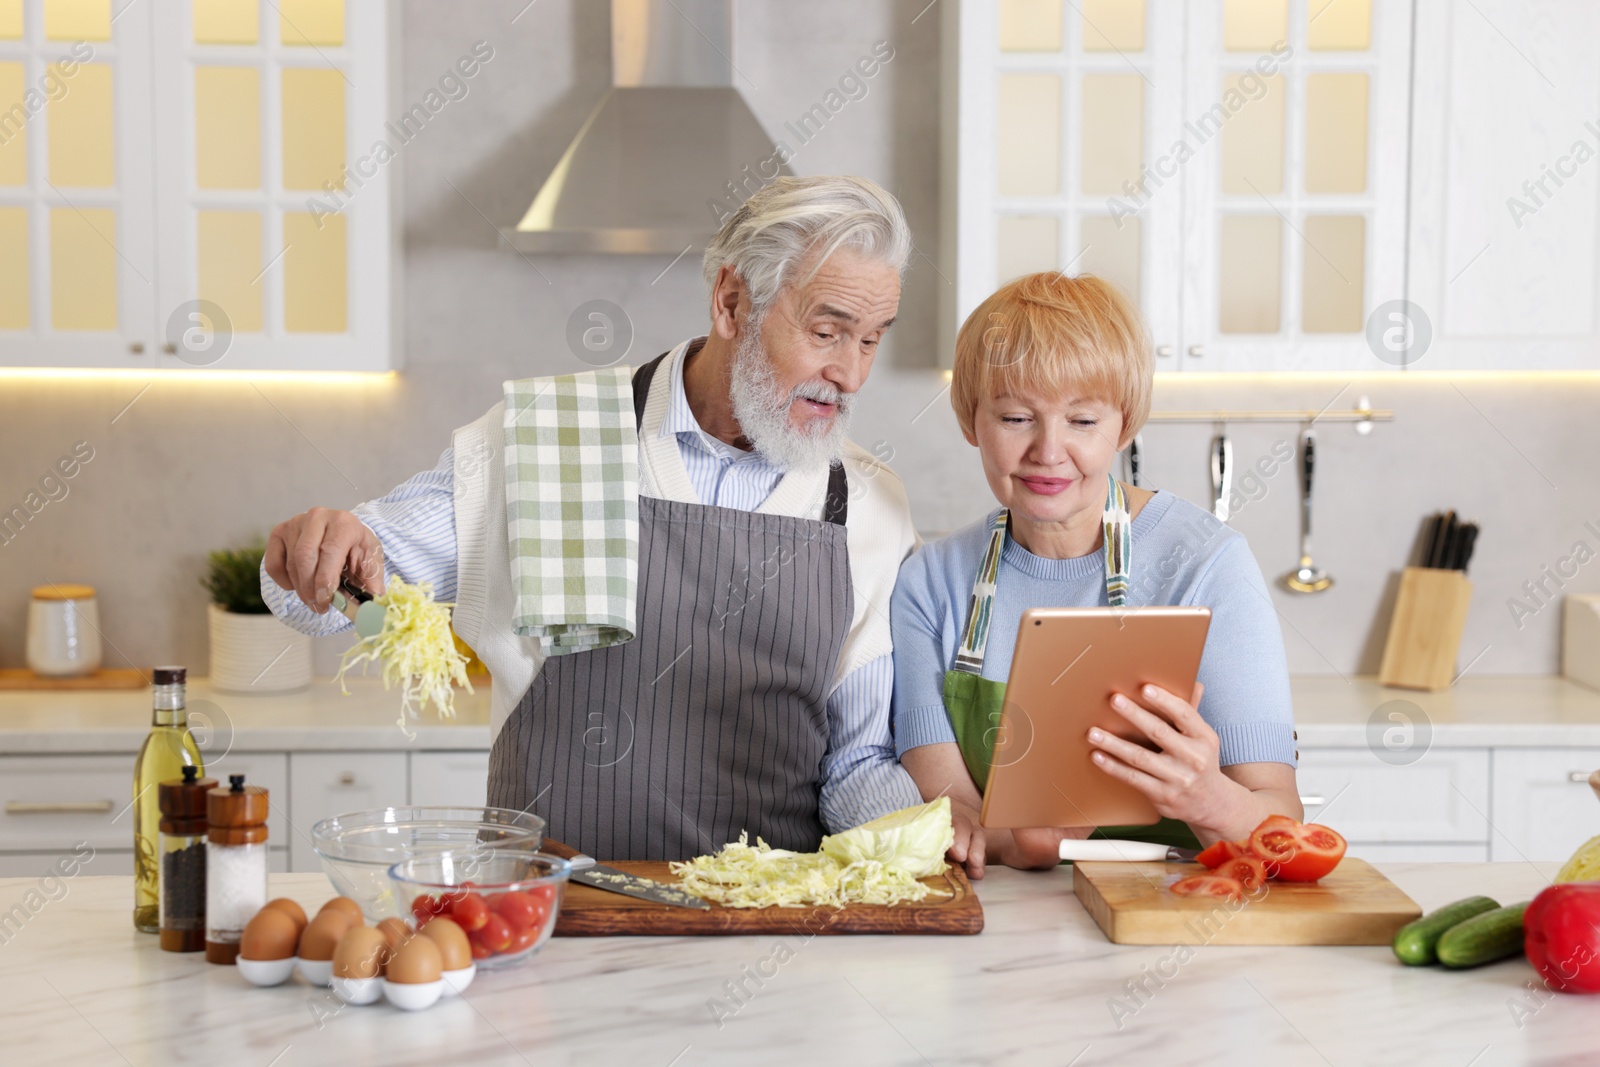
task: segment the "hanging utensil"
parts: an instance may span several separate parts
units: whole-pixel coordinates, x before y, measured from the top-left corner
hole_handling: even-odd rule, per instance
[[[1212,442],[1211,455],[1211,473],[1214,503],[1213,508],[1213,516],[1226,523],[1230,516],[1229,500],[1233,468],[1232,444],[1224,425]]]
[[[1142,434],[1136,434],[1130,443],[1124,455],[1124,470],[1126,479],[1130,485],[1137,487],[1141,486],[1140,475],[1140,469],[1142,438]]]
[[[1302,458],[1301,470],[1302,480],[1300,557],[1298,567],[1284,576],[1283,581],[1288,590],[1305,593],[1315,593],[1328,589],[1334,580],[1322,569],[1313,564],[1311,556],[1311,525],[1315,440],[1314,430],[1308,428],[1301,433],[1300,443]]]

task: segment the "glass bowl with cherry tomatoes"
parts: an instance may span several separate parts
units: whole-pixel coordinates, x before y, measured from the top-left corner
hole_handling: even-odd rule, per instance
[[[535,954],[552,934],[571,866],[565,859],[541,852],[500,847],[480,847],[447,850],[418,855],[395,864],[388,870],[397,905],[407,909],[403,917],[419,930],[435,917],[448,917],[466,932],[474,963],[483,969],[513,965]]]

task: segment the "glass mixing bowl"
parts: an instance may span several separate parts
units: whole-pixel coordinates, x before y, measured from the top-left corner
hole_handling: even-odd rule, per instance
[[[545,853],[525,849],[479,848],[427,853],[395,863],[388,872],[393,884],[392,898],[403,910],[395,913],[419,928],[437,917],[449,917],[466,931],[475,965],[491,969],[516,964],[536,954],[552,934],[571,867],[567,860]]]

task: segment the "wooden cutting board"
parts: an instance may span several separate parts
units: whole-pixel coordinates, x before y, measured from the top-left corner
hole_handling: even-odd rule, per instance
[[[1120,944],[1169,945],[1229,944],[1234,945],[1389,945],[1400,927],[1422,915],[1420,907],[1383,875],[1361,859],[1347,858],[1319,883],[1301,884],[1272,881],[1264,898],[1235,905],[1215,898],[1179,897],[1169,887],[1181,878],[1207,872],[1200,864],[1155,862],[1077,862],[1073,869],[1074,892],[1110,941]]]
[[[922,901],[889,906],[856,904],[839,909],[828,907],[777,907],[758,909],[727,908],[713,905],[707,910],[658,904],[569,881],[558,914],[554,936],[633,936],[874,934],[967,935],[981,932],[984,912],[962,869],[948,865],[944,875],[924,880],[935,891]],[[678,882],[665,861],[612,861],[608,865],[629,873],[668,883]],[[574,850],[547,839],[542,850],[569,857]]]

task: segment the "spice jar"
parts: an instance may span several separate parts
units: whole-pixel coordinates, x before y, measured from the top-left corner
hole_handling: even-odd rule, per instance
[[[229,775],[230,786],[214,788],[207,793],[206,903],[205,952],[208,963],[235,964],[244,927],[267,900],[267,838],[268,790],[258,786],[246,786],[244,774]]]
[[[158,893],[161,949],[174,952],[195,952],[205,948],[207,817],[208,793],[218,785],[214,779],[198,777],[200,768],[191,765],[183,767],[183,778],[161,782],[158,787],[160,813],[158,854],[159,858]]]

